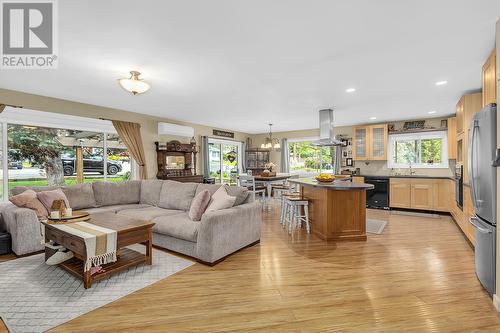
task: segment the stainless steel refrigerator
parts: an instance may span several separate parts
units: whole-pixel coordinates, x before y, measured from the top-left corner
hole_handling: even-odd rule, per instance
[[[474,216],[470,217],[469,222],[474,226],[475,238],[475,264],[476,274],[481,283],[491,296],[495,293],[496,259],[496,177],[496,169],[494,165],[497,145],[497,125],[496,104],[490,104],[477,113],[473,117],[469,135],[468,164],[469,182],[472,202],[474,210]]]

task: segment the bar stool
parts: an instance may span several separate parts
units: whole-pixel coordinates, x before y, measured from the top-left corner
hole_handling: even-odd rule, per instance
[[[307,233],[310,233],[310,225],[308,207],[308,199],[302,197],[292,196],[288,196],[284,198],[285,204],[285,224],[288,229],[288,232],[291,233],[295,229],[302,226],[302,222],[304,222],[306,226]],[[305,213],[302,216],[302,207]]]
[[[285,216],[287,212],[287,205],[286,198],[291,197],[299,197],[300,199],[301,194],[298,192],[285,192],[281,194],[281,206],[280,223],[284,228],[286,224],[285,221]]]

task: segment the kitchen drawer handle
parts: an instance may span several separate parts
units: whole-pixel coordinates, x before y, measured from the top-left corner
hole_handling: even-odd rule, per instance
[[[477,218],[475,217],[470,217],[469,219],[469,223],[475,227],[478,231],[484,234],[492,233],[492,231],[488,229],[482,227],[477,224]]]

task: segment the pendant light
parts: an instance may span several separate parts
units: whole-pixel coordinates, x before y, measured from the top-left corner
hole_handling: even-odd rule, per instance
[[[270,149],[275,150],[280,149],[280,139],[276,138],[273,138],[272,132],[272,128],[273,124],[271,123],[269,123],[269,136],[265,138],[265,142],[261,144],[261,148],[266,149]]]

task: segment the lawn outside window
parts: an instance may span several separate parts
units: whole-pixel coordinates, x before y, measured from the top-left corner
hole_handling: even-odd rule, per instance
[[[389,135],[388,150],[388,168],[448,168],[448,154],[447,131],[432,131],[430,132],[399,134],[393,134]]]

